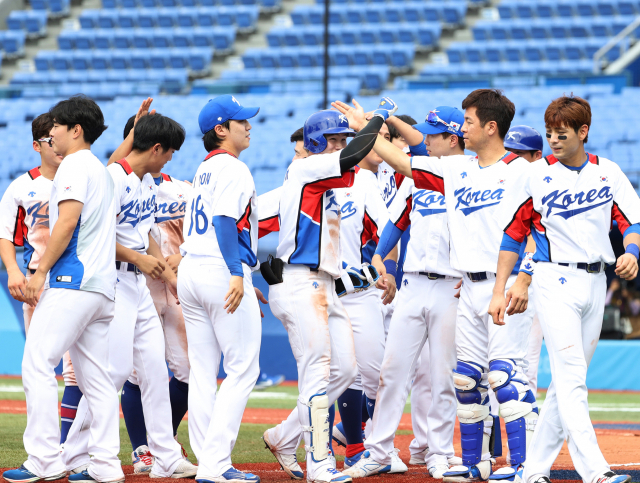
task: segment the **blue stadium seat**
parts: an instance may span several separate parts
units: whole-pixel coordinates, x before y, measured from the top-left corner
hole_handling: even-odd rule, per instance
[[[119,31],[115,31],[113,34],[111,45],[117,49],[128,49],[133,47],[133,37],[130,30],[121,30]],[[98,39],[103,35],[100,32],[100,37],[96,36],[96,48],[98,48]]]

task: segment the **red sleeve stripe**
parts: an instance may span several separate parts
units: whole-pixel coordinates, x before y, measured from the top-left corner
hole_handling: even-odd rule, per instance
[[[34,180],[40,176],[41,176],[41,174],[39,168],[39,166],[28,171],[28,173],[32,180]]]
[[[546,230],[541,221],[542,217],[542,215],[536,211],[534,210],[533,209],[532,218],[532,223],[537,231],[540,233],[546,233]],[[529,229],[527,236],[531,233],[531,229]]]
[[[514,153],[509,153],[504,159],[503,157],[503,162],[508,165],[508,164],[519,157],[518,155]]]
[[[533,203],[531,197],[519,206],[511,221],[504,230],[510,237],[517,241],[522,242],[530,231],[533,209]]]
[[[614,200],[612,207],[612,217],[617,223],[620,232],[623,236],[625,232],[631,225],[629,220],[619,207],[619,206]]]
[[[132,169],[126,159],[123,159],[119,161],[116,161],[116,164],[119,164],[124,170],[127,175],[129,175],[133,172]]]
[[[163,182],[164,181],[172,182],[172,178],[168,175],[164,173],[162,173]]]
[[[278,232],[280,229],[279,218],[278,214],[273,216],[259,221],[259,226],[258,237],[261,238],[273,232]]]
[[[544,158],[548,165],[552,165],[559,161],[557,160],[558,159],[554,157],[556,156],[550,155]]]
[[[251,199],[248,204],[242,217],[236,222],[238,233],[241,233],[245,228],[250,231],[251,225],[249,218],[251,214]]]
[[[397,189],[399,189],[401,186],[405,178],[406,177],[402,174],[397,172],[393,174],[395,179]]]
[[[594,154],[587,153],[589,162],[593,164],[599,165],[599,157],[596,155],[592,155]]]
[[[412,173],[414,181],[416,188],[430,190],[439,192],[445,195],[444,186],[444,182],[443,178],[432,173],[428,171],[417,169],[412,169]]]
[[[13,245],[18,246],[24,246],[24,239],[26,238],[28,229],[25,223],[26,212],[24,208],[20,205],[16,218],[16,223],[14,229]]]
[[[394,223],[394,225],[404,232],[411,225],[410,215],[412,207],[412,195],[409,195],[406,200],[406,205],[402,212],[400,216]]]
[[[371,217],[365,210],[363,221],[363,231],[361,237],[361,246],[365,246],[369,241],[373,240],[377,244],[379,241],[378,227],[374,220]]]

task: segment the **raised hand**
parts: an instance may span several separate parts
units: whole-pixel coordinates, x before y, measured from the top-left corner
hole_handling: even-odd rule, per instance
[[[332,107],[346,116],[349,123],[349,127],[355,131],[360,131],[367,123],[365,112],[361,105],[354,99],[352,101],[354,108],[341,101],[332,102]]]
[[[374,111],[373,115],[378,115],[382,117],[385,121],[397,111],[398,107],[396,103],[392,99],[388,97],[383,97],[380,101],[378,108]]]
[[[134,126],[136,125],[140,118],[141,118],[147,115],[152,115],[156,113],[155,109],[149,112],[149,109],[153,100],[154,99],[149,97],[143,101],[136,115],[134,122]]]

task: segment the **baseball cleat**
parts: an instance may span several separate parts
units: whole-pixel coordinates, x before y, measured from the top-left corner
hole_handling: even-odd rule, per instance
[[[22,465],[20,468],[12,470],[5,471],[2,476],[7,481],[11,483],[29,483],[38,481],[42,480],[49,481],[53,481],[61,479],[66,477],[66,471],[52,476],[43,478],[36,475],[32,473]]]
[[[464,465],[451,467],[448,472],[444,473],[443,478],[444,483],[483,481],[487,481],[492,472],[491,462],[487,460],[478,463],[477,465],[469,467]]]
[[[352,478],[342,472],[337,471],[336,469],[331,466],[326,467],[326,468],[319,470],[318,474],[313,478],[307,478],[307,483],[348,483],[352,482]]]
[[[254,387],[254,390],[263,390],[270,387],[275,387],[282,383],[285,379],[285,375],[280,375],[270,376],[265,373],[261,373]]]
[[[450,467],[455,466],[462,466],[463,464],[462,458],[461,457],[453,456],[449,458],[448,459],[448,464]]]
[[[83,464],[69,471],[69,472],[71,475],[81,473],[86,470],[87,470],[89,465],[87,464]]]
[[[429,475],[433,478],[438,479],[443,479],[443,477],[444,473],[448,472],[450,468],[449,469],[449,465],[445,464],[436,464],[428,468]]]
[[[132,453],[132,462],[134,469],[134,474],[149,473],[155,461],[155,459],[146,445],[142,445],[137,448]]]
[[[542,476],[538,478],[533,482],[536,483],[551,483],[551,480],[546,476]]]
[[[196,479],[196,483],[244,483],[248,482],[255,483],[260,483],[260,477],[251,473],[247,473],[240,471],[236,469],[232,466],[225,472],[221,476],[208,479]]]
[[[611,471],[606,472],[597,479],[595,483],[626,483],[631,481],[631,475],[618,475]]]
[[[68,478],[69,482],[76,483],[96,483],[97,481],[89,474],[87,470],[84,471],[73,475],[70,475]],[[115,480],[111,480],[108,482],[100,482],[103,483],[124,483],[125,479],[123,476],[122,478]]]
[[[338,446],[346,447],[347,445],[346,437],[344,434],[343,426],[342,422],[340,422],[334,426],[332,432],[332,437],[333,441],[335,441]]]
[[[489,480],[497,480],[516,481],[517,479],[522,480],[523,466],[516,466],[512,467],[508,466],[499,469],[494,472],[489,478]]]
[[[352,466],[358,462],[361,458],[363,454],[365,451],[364,450],[351,457],[345,457],[344,464],[344,469],[346,469]]]
[[[391,465],[383,464],[376,461],[372,458],[368,450],[363,453],[363,454],[358,462],[351,467],[343,471],[344,474],[354,478],[360,478],[383,473],[389,473],[391,469]]]
[[[391,474],[404,473],[408,471],[407,465],[400,459],[399,454],[400,450],[398,448],[394,448],[394,451],[390,452],[391,462],[389,473]]]
[[[425,459],[428,452],[428,448],[426,448],[426,449],[417,453],[412,453],[410,458],[409,465],[425,465],[426,463]]]
[[[303,479],[304,474],[298,463],[296,454],[286,454],[278,452],[270,443],[268,437],[268,430],[264,432],[262,439],[265,443],[265,447],[270,450],[284,471],[293,479],[298,480]]]
[[[198,470],[197,466],[192,464],[189,460],[183,459],[179,464],[169,478],[177,479],[184,478],[194,478],[196,475]],[[152,478],[166,478],[163,476],[157,475],[152,472],[148,475]]]

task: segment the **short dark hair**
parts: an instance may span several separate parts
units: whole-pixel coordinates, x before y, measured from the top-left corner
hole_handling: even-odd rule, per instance
[[[573,128],[576,134],[582,125],[586,125],[590,128],[591,118],[591,111],[589,102],[584,99],[571,94],[571,96],[563,96],[553,100],[546,110],[544,116],[545,126],[549,128],[553,127],[557,128],[563,126]],[[585,144],[588,139],[588,134],[584,141]]]
[[[129,135],[130,131],[133,129],[135,122],[136,115],[134,115],[130,117],[125,125],[123,133],[123,139],[126,139]]]
[[[80,125],[83,130],[83,138],[86,143],[93,144],[107,128],[104,122],[104,116],[99,106],[91,99],[82,94],[73,96],[66,100],[59,102],[51,108],[49,112],[54,122],[60,125],[64,125],[69,130],[76,125]]]
[[[498,89],[477,89],[472,92],[466,97],[462,103],[462,108],[465,110],[471,107],[476,107],[476,114],[483,128],[487,122],[495,121],[497,125],[499,138],[504,139],[510,127],[510,125],[515,115],[515,105]]]
[[[401,120],[407,124],[412,126],[417,124],[417,121],[409,115],[398,115],[397,118]],[[388,127],[390,136],[390,140],[402,137],[394,126],[388,123]]]
[[[170,149],[179,150],[185,139],[185,129],[179,123],[168,117],[158,114],[145,116],[139,119],[136,125],[133,143],[132,150],[140,152],[147,151],[155,145],[160,144],[165,152]]]
[[[290,136],[290,141],[291,143],[295,143],[299,141],[304,141],[303,129],[302,127],[298,129]]]
[[[458,144],[464,151],[466,148],[466,147],[464,139],[462,136],[457,136],[456,134],[456,136],[458,139]],[[443,139],[447,139],[452,136],[454,136],[454,134],[447,132],[443,132],[442,135]]]
[[[50,113],[48,112],[42,114],[35,118],[32,122],[32,133],[33,141],[37,141],[40,139],[48,137],[53,126],[53,119]]]
[[[219,138],[214,129],[212,129],[203,135],[202,141],[203,139],[205,149],[209,152],[213,151],[219,147],[223,140],[223,139]],[[230,128],[230,120],[228,120],[220,125],[229,130]]]

